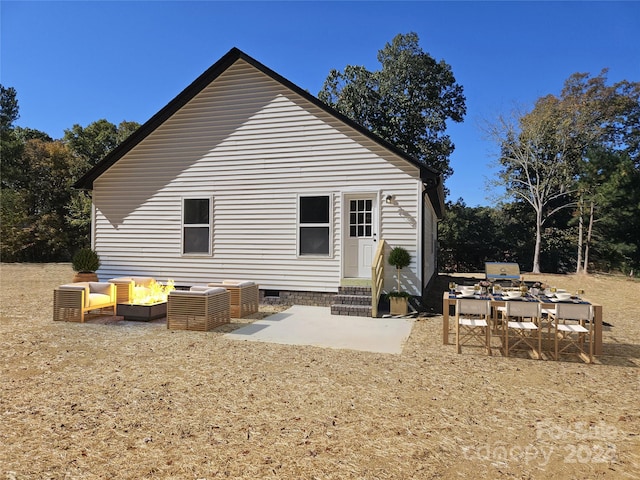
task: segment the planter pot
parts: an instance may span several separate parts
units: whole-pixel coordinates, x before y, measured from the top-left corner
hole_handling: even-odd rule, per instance
[[[408,305],[407,298],[403,297],[390,297],[390,313],[393,315],[407,315],[408,311]]]
[[[98,277],[96,273],[94,272],[79,272],[74,276],[73,281],[74,283],[79,282],[98,282]]]

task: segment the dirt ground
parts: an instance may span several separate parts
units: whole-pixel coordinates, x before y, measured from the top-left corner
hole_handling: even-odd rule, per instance
[[[73,274],[68,264],[20,265],[2,263],[0,291],[0,479],[133,479],[156,478],[195,479],[458,479],[462,478],[521,479],[640,479],[640,282],[618,277],[535,276],[567,290],[586,289],[586,297],[604,305],[604,353],[593,366],[575,361],[549,361],[484,355],[478,348],[466,348],[458,355],[453,345],[441,345],[441,289],[429,303],[433,314],[418,318],[402,354],[395,355],[227,340],[222,335],[244,324],[247,320],[204,333],[167,330],[164,321],[145,323],[96,319],[83,324],[52,321],[52,293],[55,286],[70,281]],[[446,285],[448,278],[442,275],[438,284]]]

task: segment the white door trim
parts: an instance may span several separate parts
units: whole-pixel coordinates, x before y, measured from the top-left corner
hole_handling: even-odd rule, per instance
[[[348,263],[348,247],[350,236],[350,200],[356,198],[368,198],[372,200],[372,224],[373,252],[377,249],[377,245],[380,235],[380,190],[349,190],[341,192],[341,238],[341,278],[370,278],[370,271],[367,275],[361,274],[354,276]]]

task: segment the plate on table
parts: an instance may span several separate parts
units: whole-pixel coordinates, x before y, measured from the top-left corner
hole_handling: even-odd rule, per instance
[[[460,293],[458,296],[461,298],[472,298],[476,295],[475,294],[474,292],[469,293],[463,292],[465,293]]]

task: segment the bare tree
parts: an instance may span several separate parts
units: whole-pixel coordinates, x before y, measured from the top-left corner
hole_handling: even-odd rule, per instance
[[[535,213],[535,242],[533,260],[533,273],[540,273],[540,254],[542,242],[542,231],[546,222],[558,211],[575,206],[574,198],[575,186],[574,176],[575,168],[574,153],[565,130],[557,126],[562,123],[557,99],[551,95],[540,99],[537,103],[535,109],[528,113],[515,111],[509,116],[501,116],[494,122],[488,124],[486,130],[492,140],[501,147],[499,161],[501,168],[497,182],[506,188],[507,195],[524,201],[532,207]]]

